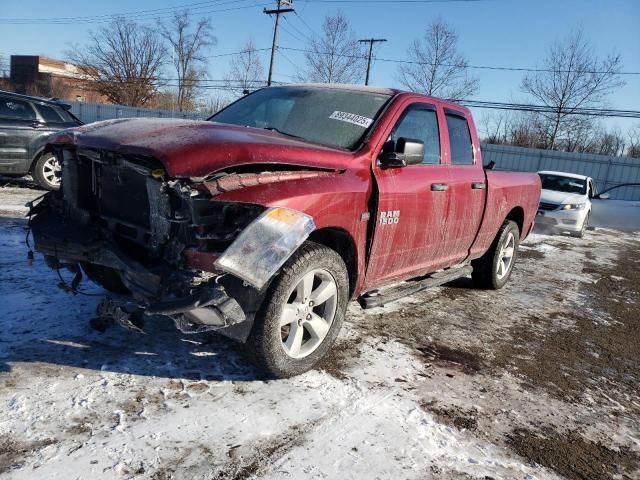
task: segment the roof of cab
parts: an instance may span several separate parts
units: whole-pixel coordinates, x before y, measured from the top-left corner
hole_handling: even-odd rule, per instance
[[[306,87],[319,88],[334,89],[355,91],[373,93],[387,95],[394,95],[402,92],[400,90],[382,87],[378,87],[355,84],[322,83],[300,83],[296,84],[279,85],[277,86],[283,86],[297,88],[308,88]]]
[[[589,178],[588,176],[577,174],[565,172],[553,171],[540,171],[537,173],[541,174],[545,174],[561,176],[578,179],[585,180]]]
[[[457,108],[469,112],[468,108],[459,104],[454,101],[430,96],[417,92],[413,92],[399,89],[382,87],[368,86],[357,84],[322,83],[298,83],[296,84],[290,84],[276,85],[297,88],[306,88],[310,87],[315,88],[321,88],[343,90],[347,90],[359,92],[366,92],[393,96],[401,94],[408,95],[413,95],[428,99],[436,100],[445,105],[455,106]]]

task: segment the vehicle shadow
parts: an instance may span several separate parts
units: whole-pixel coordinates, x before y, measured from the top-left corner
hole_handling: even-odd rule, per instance
[[[460,290],[478,290],[474,286],[471,277],[463,277],[454,280],[448,283],[443,285],[443,287],[455,289]]]
[[[84,328],[84,335],[39,335],[33,339],[34,330],[17,331],[29,339],[25,342],[15,342],[0,355],[0,372],[10,372],[15,363],[44,363],[75,368],[145,376],[194,380],[240,380],[244,381],[269,379],[268,375],[254,367],[243,353],[240,345],[219,335],[212,334],[184,335],[175,329],[172,320],[156,316],[143,334],[115,326],[103,333],[92,331],[87,324]],[[75,322],[82,319],[76,317],[68,320]]]
[[[16,363],[41,363],[92,370],[153,377],[216,381],[231,380],[267,380],[268,376],[254,367],[242,352],[241,346],[230,340],[215,334],[184,335],[175,329],[170,319],[157,317],[143,334],[115,326],[103,333],[91,331],[86,327],[85,335],[46,335],[10,346],[0,360],[0,372],[10,372]],[[26,329],[23,333],[30,337],[33,332]]]
[[[15,188],[23,188],[45,192],[38,184],[34,182],[31,176],[13,177],[4,175],[0,175],[0,187]]]
[[[71,295],[58,288],[58,274],[46,266],[42,257],[36,252],[32,266],[27,261],[27,248],[24,241],[26,224],[25,219],[2,217],[0,221],[0,336],[0,377],[16,368],[18,364],[33,364],[36,374],[40,364],[46,364],[77,368],[145,376],[199,380],[267,380],[268,376],[254,367],[242,352],[242,346],[219,335],[208,333],[189,335],[180,333],[168,317],[150,317],[146,322],[144,334],[113,325],[103,333],[93,330],[89,323],[95,316],[95,308],[106,292],[86,279],[80,285],[80,290],[85,294]],[[63,270],[59,273],[66,281],[70,281],[70,273]]]

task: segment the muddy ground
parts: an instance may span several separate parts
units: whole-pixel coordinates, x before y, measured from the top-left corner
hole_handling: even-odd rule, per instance
[[[83,283],[85,295],[71,297],[56,288],[57,279],[39,258],[28,268],[20,208],[7,199],[0,223],[0,440],[0,478],[108,478],[181,479],[313,478],[446,479],[514,478],[625,479],[640,478],[640,237],[636,234],[604,229],[590,230],[584,239],[534,234],[524,243],[511,281],[501,292],[472,290],[469,279],[418,294],[383,308],[364,311],[351,304],[345,327],[331,356],[316,371],[285,381],[269,380],[249,365],[237,345],[213,335],[182,336],[162,319],[149,326],[146,335],[114,328],[100,334],[88,326],[102,290]]]

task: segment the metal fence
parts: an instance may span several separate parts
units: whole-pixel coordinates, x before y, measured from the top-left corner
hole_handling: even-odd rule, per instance
[[[209,116],[208,114],[196,112],[182,112],[166,110],[141,108],[126,106],[102,104],[82,102],[68,102],[71,106],[71,112],[83,122],[88,123],[103,120],[119,118],[145,117],[160,118],[178,118],[198,120],[203,119]]]
[[[555,151],[500,145],[482,144],[483,162],[486,164],[493,160],[496,164],[495,169],[498,170],[534,172],[542,170],[549,170],[573,173],[585,175],[593,178],[599,191],[617,185],[625,183],[640,183],[640,159],[625,157],[616,157],[592,154],[587,154]],[[611,199],[640,201],[640,187],[621,187],[610,192]]]

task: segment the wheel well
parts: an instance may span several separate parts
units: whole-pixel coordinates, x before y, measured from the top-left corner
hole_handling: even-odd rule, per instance
[[[32,173],[33,169],[40,158],[40,157],[46,153],[46,152],[45,148],[41,148],[34,156],[28,170],[29,173]]]
[[[349,281],[350,285],[349,292],[351,296],[355,290],[358,274],[356,252],[355,244],[350,234],[344,229],[327,227],[312,232],[309,237],[309,240],[319,244],[321,244],[334,250],[339,254],[345,263],[349,276]]]
[[[517,225],[519,229],[520,234],[522,235],[524,226],[524,210],[520,207],[514,207],[509,213],[506,218],[506,220],[510,220],[514,221]]]

